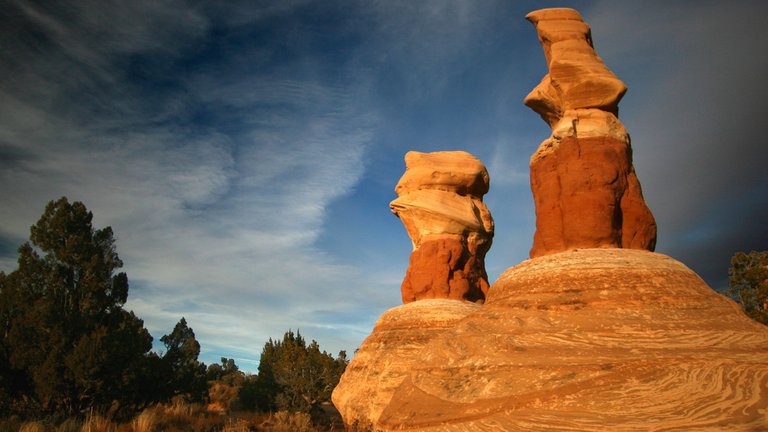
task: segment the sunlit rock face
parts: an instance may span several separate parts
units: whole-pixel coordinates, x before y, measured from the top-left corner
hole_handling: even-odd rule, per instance
[[[334,395],[334,401],[352,430],[411,431],[527,431],[531,430],[628,431],[662,430],[737,431],[768,430],[768,328],[747,318],[734,302],[713,292],[695,273],[673,258],[646,251],[626,249],[589,249],[559,253],[528,260],[506,271],[492,286],[484,306],[445,300],[441,303],[416,302],[387,311],[355,356]]]
[[[531,159],[531,183],[536,211],[536,230],[530,256],[534,257],[571,249],[609,247],[654,250],[656,241],[656,226],[655,221],[643,198],[639,182],[634,170],[629,135],[618,118],[618,102],[626,91],[625,85],[602,62],[593,49],[589,27],[575,10],[562,8],[534,11],[525,17],[535,25],[544,50],[549,72],[542,81],[525,99],[525,104],[537,112],[552,128],[552,135],[542,143]]]
[[[481,307],[475,303],[443,299],[432,299],[413,302],[387,310],[378,320],[372,333],[355,354],[354,360],[350,363],[333,393],[333,401],[351,430],[363,430],[376,424],[382,412],[390,406],[392,396],[410,375],[415,363],[421,361],[424,349],[431,341],[455,325],[457,321],[476,311]]]
[[[491,245],[494,229],[493,220],[488,209],[482,201],[482,196],[489,190],[489,177],[485,166],[477,159],[468,153],[460,151],[425,153],[411,151],[405,155],[406,171],[397,184],[395,190],[399,197],[390,204],[391,209],[402,221],[413,243],[413,248],[408,269],[401,287],[402,298],[404,303],[422,299],[445,298],[478,302],[484,299],[489,286],[484,265],[484,257]]]

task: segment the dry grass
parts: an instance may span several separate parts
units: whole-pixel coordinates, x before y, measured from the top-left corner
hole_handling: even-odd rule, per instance
[[[157,414],[155,408],[148,408],[143,411],[131,421],[132,432],[153,432],[157,421]]]
[[[25,422],[20,428],[18,432],[48,432],[49,428],[42,422],[37,421]]]
[[[278,432],[316,432],[316,430],[312,424],[310,415],[305,413],[292,413],[285,411],[280,411],[270,416],[269,427],[267,430]]]
[[[82,423],[77,419],[73,418],[69,418],[63,422],[56,428],[56,432],[82,432]]]
[[[81,431],[84,432],[116,432],[117,426],[110,421],[106,418],[98,414],[90,413],[86,418],[82,426]]]
[[[231,420],[227,421],[226,425],[220,430],[223,432],[250,432],[252,429],[253,431],[251,422],[243,419],[239,419],[235,420]]]
[[[277,413],[263,413],[237,412],[224,416],[206,411],[201,404],[187,404],[177,400],[174,404],[159,405],[145,409],[130,421],[120,424],[111,421],[104,416],[92,413],[84,420],[73,418],[67,419],[57,427],[42,421],[23,421],[16,417],[0,419],[0,432],[158,432],[314,432],[343,430],[343,426],[337,425],[331,416],[315,418],[315,425],[309,414],[282,411]]]

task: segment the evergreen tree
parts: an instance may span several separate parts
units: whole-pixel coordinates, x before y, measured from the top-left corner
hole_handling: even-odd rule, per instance
[[[240,386],[244,379],[245,375],[241,372],[236,364],[234,359],[230,359],[225,357],[221,357],[221,364],[215,363],[208,366],[206,373],[206,377],[207,381],[219,381],[227,385],[234,386]]]
[[[295,334],[290,329],[281,340],[275,341],[271,339],[265,344],[260,360],[258,377],[253,381],[246,381],[241,389],[241,404],[248,406],[247,402],[255,400],[261,410],[279,409],[308,412],[319,407],[322,402],[329,401],[331,394],[347,364],[346,353],[342,351],[337,360],[321,349],[314,339],[308,346],[298,330]]]
[[[128,293],[128,280],[125,273],[115,273],[123,264],[117,254],[112,229],[108,227],[96,231],[92,225],[92,213],[80,202],[69,203],[65,197],[49,203],[39,221],[31,227],[30,241],[19,248],[18,269],[7,275],[0,273],[0,363],[2,392],[15,402],[6,404],[8,409],[73,415],[91,408],[102,409],[132,406],[143,403],[143,396],[137,387],[140,380],[139,373],[151,346],[152,338],[135,315],[123,309]]]
[[[168,374],[166,381],[166,387],[170,396],[183,395],[187,396],[191,401],[198,402],[205,401],[207,394],[206,365],[198,361],[201,346],[196,339],[193,329],[188,326],[186,320],[182,317],[171,333],[160,338],[167,350],[162,358],[165,369]]]

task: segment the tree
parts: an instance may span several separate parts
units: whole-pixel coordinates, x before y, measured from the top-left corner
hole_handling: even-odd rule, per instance
[[[160,338],[167,350],[162,358],[166,370],[168,374],[166,387],[170,396],[183,395],[187,396],[191,401],[198,402],[204,401],[207,395],[206,365],[198,361],[200,345],[195,338],[194,330],[188,326],[186,320],[182,317],[171,333]]]
[[[748,316],[768,326],[768,251],[753,251],[748,254],[743,252],[738,252],[732,257],[729,272],[729,289],[725,291],[738,301]]]
[[[239,367],[235,364],[235,360],[224,357],[221,357],[221,364],[215,363],[208,366],[206,373],[206,377],[207,381],[220,381],[225,384],[232,386],[240,386],[246,376],[239,369]]]
[[[346,354],[343,350],[337,360],[324,351],[320,351],[319,344],[313,340],[308,346],[298,330],[295,334],[290,330],[280,340],[274,341],[270,338],[263,348],[258,371],[258,376],[255,381],[246,381],[241,389],[241,401],[245,407],[249,402],[255,400],[261,410],[277,408],[292,411],[308,412],[319,407],[321,403],[330,400],[331,393],[347,365]]]
[[[108,227],[98,230],[92,227],[92,213],[80,202],[69,203],[65,197],[48,203],[42,216],[31,228],[30,242],[19,247],[18,269],[7,275],[0,273],[0,370],[4,371],[0,386],[15,401],[10,409],[70,415],[80,413],[90,408],[103,409],[139,405],[144,397],[138,388],[138,373],[151,347],[152,339],[139,318],[122,308],[128,296],[128,280],[125,273],[115,273],[123,264],[117,255],[112,228]]]

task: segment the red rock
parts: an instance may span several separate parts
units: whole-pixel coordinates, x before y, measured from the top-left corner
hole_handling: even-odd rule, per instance
[[[593,49],[589,27],[575,10],[569,9],[547,9],[530,13],[527,18],[536,25],[550,71],[542,81],[525,99],[525,103],[541,115],[553,128],[552,136],[543,142],[531,159],[531,184],[536,211],[536,231],[530,255],[534,257],[576,248],[610,247],[654,250],[656,241],[656,226],[655,221],[643,198],[639,182],[634,170],[629,136],[617,117],[619,101],[626,91],[626,87],[602,62]]]
[[[475,302],[483,300],[489,287],[482,257],[485,253],[470,252],[466,239],[459,236],[425,240],[420,247],[412,252],[408,269],[401,290],[404,303],[431,298],[441,298],[470,301]]]
[[[494,227],[490,213],[481,198],[489,189],[489,176],[483,164],[468,153],[458,151],[430,153],[410,152],[406,155],[406,171],[394,189],[399,197],[390,204],[392,211],[401,219],[411,238],[414,248],[410,258],[410,264],[401,287],[402,299],[406,303],[422,299],[445,298],[482,302],[489,286],[484,265],[484,257],[491,245]]]

